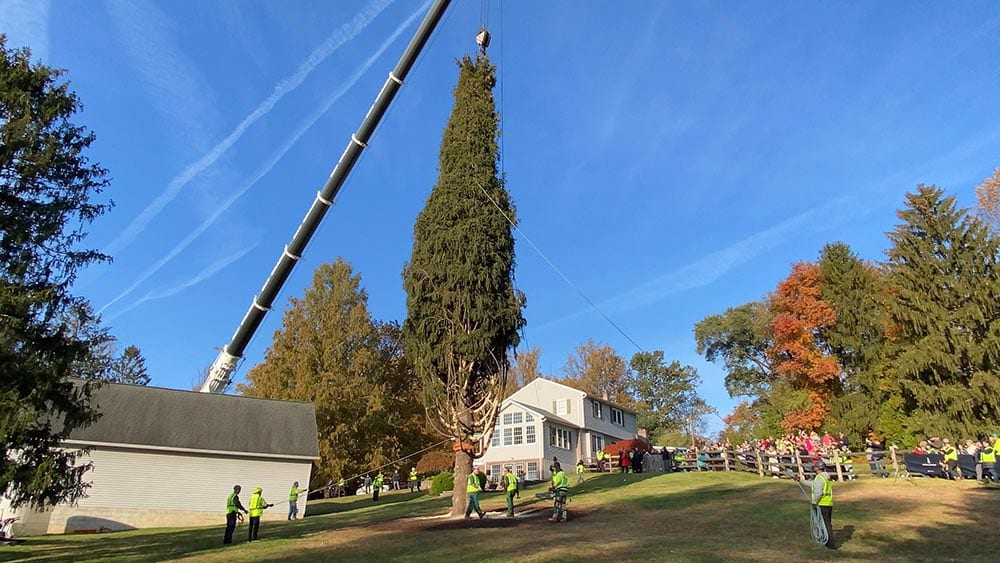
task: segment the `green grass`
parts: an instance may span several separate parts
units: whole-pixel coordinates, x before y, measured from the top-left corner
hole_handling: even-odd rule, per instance
[[[665,475],[589,475],[587,483],[574,487],[569,523],[548,523],[548,502],[534,499],[541,486],[523,492],[517,510],[536,514],[512,520],[502,517],[503,497],[498,493],[484,495],[483,508],[493,511],[489,520],[453,520],[426,517],[445,513],[451,500],[409,492],[386,494],[376,506],[367,498],[337,499],[310,503],[306,519],[295,522],[262,522],[261,542],[245,544],[245,524],[237,529],[235,546],[221,546],[223,525],[207,528],[142,530],[98,535],[33,537],[21,546],[0,547],[0,561],[155,561],[185,559],[212,561],[514,561],[579,561],[588,558],[670,561],[995,561],[998,538],[994,524],[1000,520],[1000,490],[984,488],[970,482],[952,483],[941,480],[871,480],[835,484],[834,530],[840,549],[834,552],[813,544],[808,532],[808,503],[793,483],[734,473],[688,473]]]

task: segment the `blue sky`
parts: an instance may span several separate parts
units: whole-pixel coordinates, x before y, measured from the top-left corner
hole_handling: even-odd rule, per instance
[[[524,233],[575,285],[638,344],[699,369],[702,395],[724,415],[735,403],[724,392],[722,371],[696,355],[692,325],[707,316],[761,297],[786,276],[795,261],[814,260],[825,242],[844,241],[865,259],[881,260],[905,193],[919,183],[936,184],[973,206],[974,186],[1000,165],[1000,42],[1000,9],[995,2],[711,2],[491,1],[492,58],[499,66],[498,103],[503,114],[503,163]],[[93,224],[88,242],[114,255],[114,263],[88,268],[75,289],[94,303],[122,345],[135,344],[143,350],[154,385],[190,389],[233,333],[405,46],[428,4],[410,0],[364,0],[260,2],[0,0],[0,26],[11,46],[28,44],[42,62],[69,70],[68,77],[86,107],[78,119],[98,135],[90,155],[110,170],[115,210]],[[474,49],[482,3],[455,2],[247,351],[237,381],[262,360],[289,296],[301,296],[316,266],[342,256],[361,274],[375,318],[402,320],[406,306],[399,273],[411,250],[413,223],[435,181],[440,137],[452,105],[456,58]],[[570,352],[589,339],[610,344],[628,359],[636,348],[597,312],[519,234],[517,283],[528,299],[523,346],[540,348],[542,371],[559,376]]]

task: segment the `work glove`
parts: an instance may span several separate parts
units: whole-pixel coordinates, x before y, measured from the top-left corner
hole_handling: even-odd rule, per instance
[[[273,504],[267,504],[266,507],[267,508],[273,507],[275,505]]]

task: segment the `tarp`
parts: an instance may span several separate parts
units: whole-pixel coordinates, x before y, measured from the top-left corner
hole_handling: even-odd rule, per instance
[[[652,446],[648,442],[638,439],[626,439],[606,446],[603,450],[604,452],[613,456],[618,456],[622,450],[626,450],[630,451],[633,449],[637,449],[642,452],[652,452]]]

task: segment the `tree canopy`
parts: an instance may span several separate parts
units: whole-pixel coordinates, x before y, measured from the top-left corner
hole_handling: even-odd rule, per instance
[[[411,367],[403,356],[398,325],[373,322],[367,308],[367,295],[347,261],[339,260],[320,266],[314,273],[313,282],[302,298],[290,298],[283,320],[263,361],[248,372],[247,383],[238,387],[243,394],[256,397],[314,402],[321,458],[314,468],[313,482],[322,484],[357,475],[427,446],[430,439],[425,435],[419,391]]]
[[[41,507],[78,499],[88,486],[82,479],[90,464],[78,463],[79,453],[58,446],[74,430],[91,424],[98,416],[90,402],[93,383],[70,381],[74,366],[87,357],[92,341],[75,336],[65,320],[74,315],[86,324],[90,314],[85,301],[69,291],[79,270],[89,264],[110,259],[98,251],[82,246],[89,224],[110,209],[111,203],[94,200],[108,186],[107,171],[86,156],[95,135],[72,121],[82,104],[60,71],[31,61],[29,49],[7,49],[5,37],[0,34],[0,226],[0,353],[0,489],[14,504]]]

